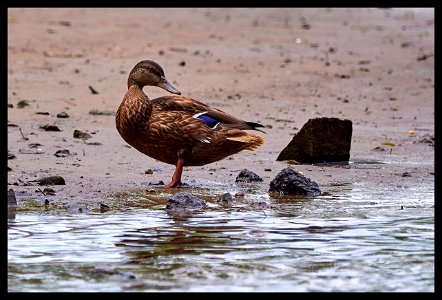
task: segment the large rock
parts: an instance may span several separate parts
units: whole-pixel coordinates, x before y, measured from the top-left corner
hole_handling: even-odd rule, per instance
[[[278,161],[287,160],[294,160],[300,163],[310,163],[339,162],[348,161],[350,157],[350,153],[352,133],[352,121],[347,119],[329,118],[324,117],[320,118],[310,119],[293,138],[291,142],[282,150],[277,159]]]
[[[269,192],[275,192],[286,195],[307,195],[316,196],[321,194],[318,184],[289,167],[288,167],[280,171],[275,178],[271,181],[270,186]]]

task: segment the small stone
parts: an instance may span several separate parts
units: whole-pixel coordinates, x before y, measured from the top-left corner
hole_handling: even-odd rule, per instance
[[[404,172],[402,175],[402,177],[411,177],[411,174],[407,172]]]
[[[378,146],[372,149],[374,151],[381,152],[385,152],[386,151],[385,148]]]
[[[151,169],[147,169],[146,171],[145,169],[145,174],[153,174],[153,170]]]
[[[42,146],[42,144],[38,143],[31,143],[27,145],[31,148],[39,148],[37,147]]]
[[[255,208],[261,209],[265,209],[269,208],[269,206],[266,202],[260,201],[256,202],[254,202],[252,206]]]
[[[233,196],[229,193],[223,193],[225,194],[220,195],[217,200],[217,204],[223,207],[231,207],[233,203]]]
[[[13,189],[9,189],[8,192],[8,205],[17,205],[17,199],[16,201],[15,191],[14,193]]]
[[[8,160],[11,159],[17,158],[16,157],[16,156],[8,151]]]
[[[84,132],[83,132],[79,130],[74,130],[73,137],[75,138],[88,139],[93,137],[88,133]]]
[[[64,178],[60,176],[48,176],[50,177],[45,177],[35,180],[39,185],[64,185],[66,184]]]
[[[90,110],[89,113],[91,115],[108,115],[112,116],[115,115],[115,112],[110,110],[102,110],[92,109],[94,110]]]
[[[69,118],[69,115],[65,112],[61,112],[57,114],[57,118]]]
[[[96,90],[90,85],[88,86],[90,91],[91,91],[92,94],[98,94],[100,93]]]
[[[239,191],[235,193],[235,197],[238,198],[243,198],[245,195],[245,193],[241,191]]]
[[[61,131],[58,126],[46,124],[46,125],[39,126],[41,127],[39,128],[45,131],[55,131],[59,132]]]
[[[99,205],[100,203],[100,212],[105,212],[110,210],[110,207],[109,206],[105,204],[100,202]]]
[[[200,199],[200,198],[188,193],[179,192],[179,193],[174,194],[168,201],[166,207],[166,211],[190,211],[199,210],[206,207],[206,204],[204,200]]]
[[[54,156],[59,157],[66,157],[75,155],[75,153],[73,153],[71,154],[69,150],[65,149],[66,150],[60,150],[56,151],[56,154],[55,152]]]
[[[20,100],[17,104],[17,108],[23,108],[27,106],[31,106],[30,105],[28,100]]]
[[[255,173],[246,169],[243,169],[238,175],[236,178],[235,182],[262,182],[263,180],[262,178]]]
[[[51,188],[47,187],[43,189],[43,192],[46,194],[51,195],[55,195],[55,191]]]

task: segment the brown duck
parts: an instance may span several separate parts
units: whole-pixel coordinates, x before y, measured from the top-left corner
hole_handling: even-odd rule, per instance
[[[142,60],[131,71],[128,78],[128,89],[116,113],[116,128],[125,141],[139,151],[148,156],[162,162],[176,166],[171,182],[164,187],[171,188],[180,186],[183,166],[200,166],[218,161],[243,150],[254,150],[265,141],[260,136],[248,133],[242,130],[261,130],[256,128],[264,125],[242,120],[198,101],[184,96],[165,96],[150,100],[143,90],[143,86],[157,86],[173,94],[182,95],[166,78],[162,68],[158,63],[148,60]]]

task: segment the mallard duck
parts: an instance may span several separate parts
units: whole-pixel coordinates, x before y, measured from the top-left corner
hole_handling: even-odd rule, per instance
[[[142,153],[159,161],[176,166],[171,182],[164,187],[169,188],[182,186],[181,178],[183,166],[200,166],[212,163],[244,150],[254,150],[265,142],[262,137],[248,133],[242,130],[256,130],[264,132],[257,128],[265,126],[257,123],[245,121],[191,98],[180,96],[181,92],[167,80],[161,66],[156,62],[149,60],[143,60],[135,65],[128,77],[128,89],[116,113],[116,127],[119,133],[126,142]],[[165,96],[150,100],[143,90],[143,86],[157,86],[177,96]]]

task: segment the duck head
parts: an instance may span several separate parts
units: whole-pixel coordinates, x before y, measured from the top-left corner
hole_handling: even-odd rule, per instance
[[[145,86],[157,86],[169,92],[174,94],[181,95],[180,91],[175,88],[165,77],[164,72],[161,66],[157,63],[153,61],[149,60],[143,60],[136,64],[129,74],[128,81],[128,87],[135,84],[142,88]]]

